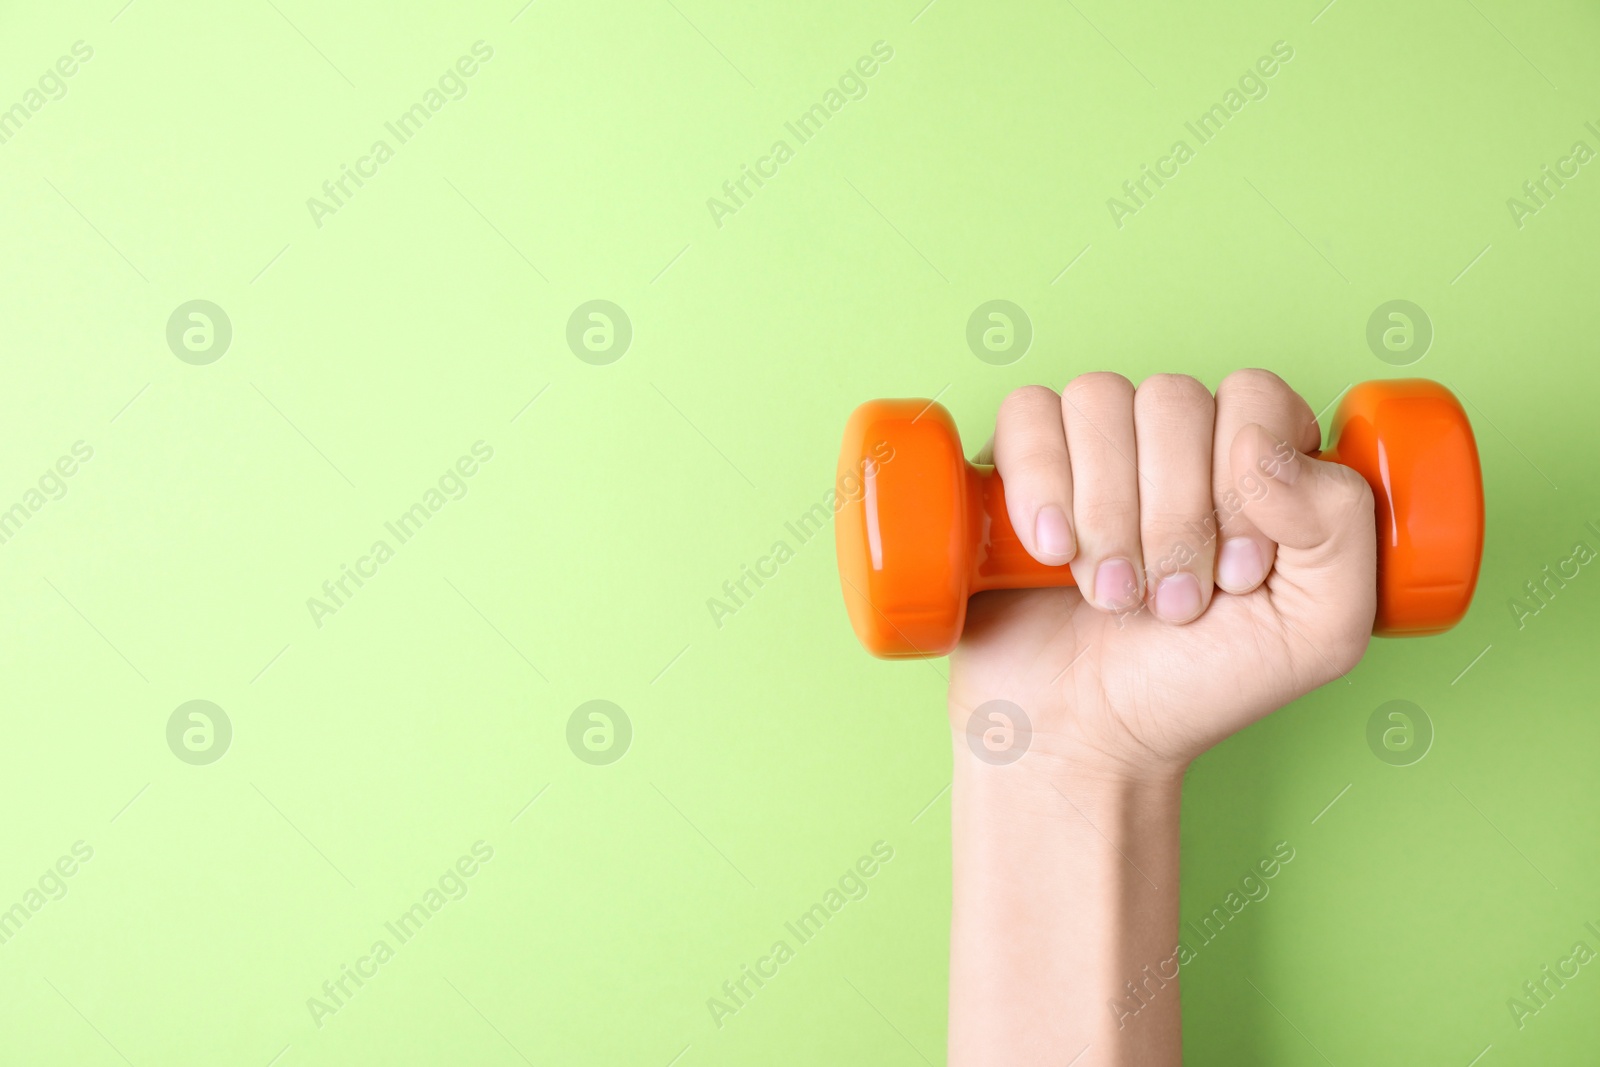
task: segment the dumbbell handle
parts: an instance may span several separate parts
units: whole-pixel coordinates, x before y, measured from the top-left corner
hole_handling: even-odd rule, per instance
[[[986,590],[1074,586],[1075,582],[1070,567],[1046,565],[1035,559],[1023,545],[1009,518],[1002,479],[993,465],[969,464],[966,471],[968,500],[977,502],[975,512],[979,520],[977,526],[969,528],[969,537],[973,538],[969,557],[974,561],[970,587],[973,592]]]

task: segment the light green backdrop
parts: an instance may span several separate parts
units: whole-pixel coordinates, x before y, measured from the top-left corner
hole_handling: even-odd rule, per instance
[[[1,507],[0,652],[5,682],[0,909],[0,1062],[40,1064],[909,1064],[942,1062],[949,874],[944,662],[880,663],[855,646],[838,595],[830,531],[804,544],[786,528],[826,492],[845,415],[869,396],[939,395],[976,445],[1009,389],[1100,368],[1219,377],[1242,364],[1276,368],[1319,409],[1357,379],[1422,373],[1460,389],[1480,431],[1491,520],[1475,610],[1446,637],[1377,643],[1359,670],[1209,753],[1191,772],[1184,808],[1184,915],[1200,917],[1281,840],[1297,857],[1184,972],[1186,1043],[1195,1064],[1542,1064],[1594,1062],[1600,967],[1584,967],[1519,1026],[1506,1002],[1600,928],[1596,700],[1600,575],[1587,565],[1520,621],[1508,602],[1600,536],[1593,458],[1600,171],[1572,146],[1600,150],[1599,14],[1575,0],[1531,8],[1500,0],[1112,5],[1103,0],[762,5],[706,0],[399,5],[95,0],[7,9],[1,24],[0,145]],[[1397,767],[1368,747],[1367,720],[1391,699],[1419,705],[1435,735],[1422,760]],[[995,366],[968,348],[968,316],[995,298],[1023,308],[1033,336],[1021,360]],[[1391,299],[1420,305],[1435,336],[1404,370],[1368,347],[1368,317]],[[785,930],[880,841],[893,858],[807,943]],[[619,360],[603,363],[604,321],[569,348],[568,318],[592,299],[621,307],[632,334]],[[706,1004],[781,939],[794,955],[729,1018]],[[707,605],[782,540],[794,556],[726,618]],[[1138,205],[1121,191],[1181,140],[1194,155]],[[615,703],[609,753],[602,730],[569,746],[568,720],[591,699]],[[1226,95],[1278,41],[1293,57],[1232,99]],[[1184,127],[1219,102],[1228,122],[1205,144]],[[820,102],[827,121],[804,142],[785,126]],[[385,528],[419,503],[426,520],[403,541]],[[733,201],[721,191],[748,167],[770,175]],[[210,745],[186,709],[193,700],[212,701]],[[403,940],[387,928],[417,904],[426,919]],[[420,129],[387,130],[417,103]]]

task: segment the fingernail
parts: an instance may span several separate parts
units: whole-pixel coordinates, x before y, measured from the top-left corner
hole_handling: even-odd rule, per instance
[[[1071,554],[1071,533],[1065,516],[1060,507],[1050,504],[1041,509],[1036,520],[1035,540],[1037,548],[1042,555],[1065,561]]]
[[[1201,592],[1197,579],[1191,574],[1182,572],[1160,580],[1155,595],[1155,606],[1158,615],[1168,622],[1185,622],[1196,616],[1201,608]]]
[[[1097,569],[1095,577],[1095,597],[1100,606],[1113,610],[1129,606],[1138,600],[1138,589],[1136,575],[1130,562],[1122,557],[1103,560]]]
[[[1258,546],[1251,538],[1236,537],[1225,540],[1219,552],[1216,568],[1217,584],[1229,592],[1243,592],[1254,588],[1263,576],[1263,559]]]

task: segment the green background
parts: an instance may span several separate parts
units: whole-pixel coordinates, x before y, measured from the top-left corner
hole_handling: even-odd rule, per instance
[[[1212,385],[1239,365],[1275,368],[1321,410],[1354,380],[1422,373],[1457,387],[1478,427],[1489,499],[1488,549],[1474,611],[1447,636],[1376,643],[1358,670],[1222,745],[1196,763],[1185,791],[1183,915],[1202,916],[1281,840],[1297,857],[1183,974],[1187,1054],[1195,1064],[1593,1063],[1600,1024],[1600,966],[1590,964],[1519,1030],[1506,1002],[1600,923],[1594,697],[1600,576],[1590,564],[1520,627],[1509,601],[1581,542],[1600,550],[1593,442],[1600,177],[1592,163],[1519,229],[1505,202],[1600,125],[1599,14],[1574,0],[1532,9],[1503,0],[1122,5],[908,0],[776,6],[702,0],[404,5],[100,0],[8,8],[0,19],[0,109],[18,101],[80,39],[94,54],[0,149],[0,320],[4,320],[0,509],[19,502],[78,440],[94,454],[0,549],[6,724],[0,750],[0,909],[19,902],[78,840],[94,854],[0,949],[0,1062],[49,1064],[629,1063],[937,1063],[943,1060],[949,869],[945,664],[872,660],[845,624],[828,532],[803,545],[784,528],[824,496],[846,414],[866,397],[939,395],[975,447],[1009,389],[1098,369],[1190,372]],[[706,1004],[880,840],[895,858],[734,1016],[715,1025]],[[880,40],[894,58],[720,228],[706,204]],[[320,628],[306,605],[480,440],[494,456]],[[494,857],[320,1027],[307,1005],[480,840]],[[1421,362],[1401,370],[1368,349],[1367,318],[1393,298],[1420,304],[1436,334]],[[1021,305],[1035,334],[1023,359],[994,367],[967,348],[967,317],[991,298]],[[1368,717],[1397,698],[1424,708],[1436,736],[1421,762],[1392,767],[1367,747]],[[567,318],[592,298],[623,307],[634,333],[621,360],[597,367],[568,349]],[[194,298],[221,306],[234,337],[216,362],[191,366],[167,345],[168,316]],[[217,762],[190,766],[166,742],[173,709],[200,698],[224,709],[234,736]],[[623,759],[596,767],[568,748],[568,718],[594,698],[622,707],[633,731]],[[1280,40],[1295,54],[1209,145],[1183,130]],[[384,130],[481,39],[494,54],[408,144]],[[1197,157],[1119,229],[1106,202],[1182,137]],[[382,137],[395,155],[319,228],[306,202]],[[795,555],[720,627],[707,602],[782,539]]]

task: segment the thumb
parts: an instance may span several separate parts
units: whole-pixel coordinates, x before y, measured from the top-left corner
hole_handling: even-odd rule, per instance
[[[1362,476],[1352,469],[1306,456],[1256,423],[1241,427],[1230,449],[1230,471],[1246,517],[1267,537],[1279,545],[1273,573],[1267,584],[1275,606],[1304,636],[1318,635],[1340,648],[1355,640],[1354,653],[1358,659],[1370,635],[1376,607],[1376,541],[1373,493]]]

